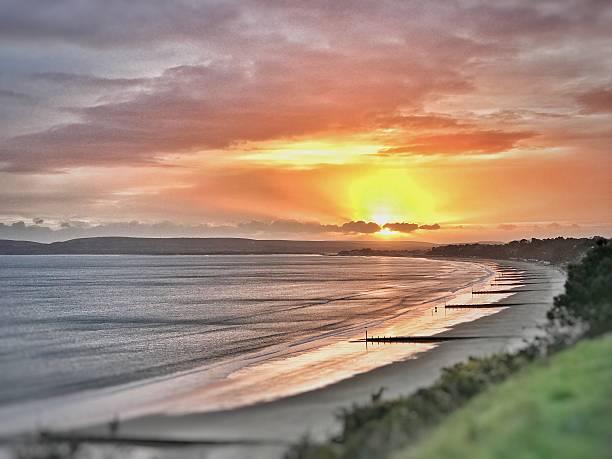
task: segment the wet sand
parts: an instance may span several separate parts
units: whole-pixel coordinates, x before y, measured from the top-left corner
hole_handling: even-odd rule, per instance
[[[323,439],[337,432],[339,426],[335,414],[341,409],[356,403],[366,403],[381,387],[385,387],[384,398],[406,395],[433,382],[443,368],[473,356],[480,356],[517,348],[538,333],[538,325],[544,322],[546,312],[552,304],[552,298],[563,290],[564,275],[557,269],[531,262],[487,262],[502,269],[525,271],[520,277],[526,284],[516,285],[516,276],[507,272],[495,282],[501,285],[488,286],[490,290],[511,289],[515,292],[499,301],[500,306],[511,305],[492,310],[495,314],[453,326],[444,336],[476,336],[480,338],[440,342],[404,361],[396,362],[313,391],[273,401],[231,410],[177,416],[159,415],[142,417],[122,422],[116,433],[116,438],[178,442],[211,442],[215,443],[176,448],[178,444],[165,449],[163,457],[252,458],[281,458],[287,444],[297,441],[305,434],[315,439]],[[98,426],[77,431],[80,436],[109,437],[109,426]],[[454,303],[490,303],[492,295],[474,295],[469,301],[454,301]],[[410,343],[372,344],[368,346],[424,346]],[[155,446],[148,446],[138,453],[155,455]]]

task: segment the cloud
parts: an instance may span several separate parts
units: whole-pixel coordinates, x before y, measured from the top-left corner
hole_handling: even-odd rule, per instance
[[[110,48],[117,52],[117,65],[120,69],[124,48],[145,43],[153,50],[163,51],[160,40],[179,40],[182,47],[187,43],[198,43],[200,57],[192,62],[165,66],[161,74],[135,77],[102,76],[69,68],[31,72],[38,81],[58,83],[74,91],[92,88],[88,100],[60,110],[69,115],[64,122],[10,138],[0,146],[0,160],[6,171],[21,172],[57,171],[84,166],[148,165],[171,155],[222,149],[248,142],[373,130],[400,123],[406,129],[421,126],[439,127],[456,125],[456,121],[443,115],[423,114],[399,115],[400,110],[419,111],[425,101],[472,90],[466,70],[481,57],[491,55],[493,46],[448,32],[442,23],[425,27],[411,17],[417,9],[435,19],[424,5],[395,5],[395,14],[382,7],[365,3],[351,5],[348,17],[346,6],[292,5],[277,3],[230,2],[221,4],[181,2],[171,7],[162,2],[123,2],[116,0],[104,7],[73,1],[27,8],[28,3],[12,2],[0,9],[0,35],[17,43],[53,40],[97,48]],[[113,99],[91,104],[94,93],[101,97],[112,88]],[[381,29],[385,23],[389,25],[387,39],[367,32]],[[339,24],[348,26],[340,35]]]
[[[420,136],[416,136],[408,140],[409,143],[402,146],[383,149],[379,154],[384,156],[422,154],[492,154],[507,151],[516,147],[518,142],[535,136],[534,132],[507,132],[496,130],[489,130],[485,131],[477,131],[446,133]]]
[[[89,90],[96,89],[127,89],[143,85],[150,82],[151,78],[111,78],[101,77],[93,75],[62,72],[39,72],[28,76],[33,80],[39,83],[42,82],[69,86],[72,88],[79,86]]]
[[[251,233],[273,233],[314,234],[331,232],[336,233],[342,232],[339,226],[335,225],[327,225],[316,222],[302,222],[295,220],[275,220],[270,222],[258,221],[253,221],[236,224],[238,229]]]
[[[535,135],[534,129],[492,128],[477,120],[423,109],[429,103],[478,91],[476,78],[487,78],[497,62],[510,62],[523,71],[520,50],[553,47],[572,30],[572,37],[587,41],[607,36],[604,32],[609,10],[604,2],[559,2],[553,9],[518,1],[496,5],[460,1],[443,7],[426,2],[337,2],[328,6],[318,2],[294,4],[283,2],[173,2],[172,6],[159,0],[109,1],[103,5],[75,0],[49,3],[10,0],[0,5],[0,37],[28,52],[28,43],[55,50],[58,42],[73,47],[67,64],[43,61],[47,67],[29,73],[35,80],[64,85],[70,93],[89,89],[91,99],[60,110],[67,115],[63,121],[10,138],[0,146],[0,167],[13,172],[50,172],[85,166],[112,166],[154,164],[179,154],[231,148],[248,142],[330,134],[396,130],[394,141],[380,155],[491,154],[515,148]],[[135,76],[128,62],[131,48],[150,55],[161,73]],[[95,75],[90,50],[104,57],[109,49],[116,58],[103,67],[107,76]],[[595,96],[586,94],[581,98],[586,110],[607,110]],[[554,84],[546,100],[554,100]],[[103,98],[110,89],[113,93],[111,100]],[[498,104],[494,94],[490,104]],[[513,93],[515,88],[500,88]]]
[[[222,149],[243,141],[260,141],[286,137],[364,128],[372,124],[371,106],[394,111],[401,102],[415,103],[429,93],[460,83],[462,79],[449,70],[437,69],[436,76],[426,81],[417,74],[426,71],[415,61],[412,76],[408,79],[398,76],[405,71],[400,63],[376,69],[370,61],[374,56],[348,59],[333,52],[320,51],[312,52],[290,46],[281,52],[292,57],[279,61],[268,57],[247,67],[241,64],[229,65],[220,62],[206,65],[172,67],[151,83],[151,89],[137,94],[125,101],[105,103],[87,107],[71,108],[70,112],[79,118],[79,122],[55,126],[45,131],[14,137],[0,146],[0,161],[5,163],[5,170],[19,172],[61,169],[86,165],[117,165],[154,163],[161,155],[207,149]],[[336,74],[361,74],[367,70],[377,81],[342,80]],[[109,84],[107,79],[92,79],[94,84]],[[396,65],[398,74],[392,72]]]
[[[469,126],[466,122],[445,114],[429,113],[416,113],[412,114],[394,114],[377,116],[376,121],[378,125],[383,128],[389,128],[396,127],[416,129],[432,129],[455,128]]]
[[[15,91],[10,90],[0,89],[0,99],[6,99],[24,103],[30,103],[34,101],[34,98],[30,95],[23,93]]]
[[[383,228],[390,229],[388,230],[404,233],[411,233],[417,230],[436,230],[441,228],[439,224],[424,224],[420,225],[416,223],[402,222],[396,222],[392,223],[387,223],[383,225]]]
[[[66,0],[50,3],[33,0],[7,0],[0,3],[0,39],[15,42],[54,42],[67,43],[85,47],[104,48],[145,45],[158,42],[202,37],[202,31],[206,30],[208,34],[213,34],[237,17],[239,10],[232,2],[223,3],[176,1],[171,5],[161,0],[111,0],[102,4],[72,0]]]
[[[500,224],[496,227],[499,229],[504,230],[513,230],[517,228],[517,225],[513,224]]]
[[[357,221],[353,221],[345,223],[341,226],[341,231],[348,233],[355,233],[370,234],[378,232],[381,228],[378,224],[373,222]]]
[[[612,87],[607,88],[599,88],[583,93],[576,97],[577,102],[582,108],[582,112],[588,114],[593,114],[612,113]]]
[[[394,231],[405,233],[409,233],[414,231],[418,229],[419,225],[414,223],[400,222],[394,223],[385,223],[384,228]]]

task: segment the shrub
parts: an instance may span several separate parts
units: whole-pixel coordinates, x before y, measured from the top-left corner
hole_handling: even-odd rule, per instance
[[[571,326],[581,323],[587,326],[589,335],[597,335],[612,330],[612,246],[604,239],[599,239],[596,246],[590,250],[580,263],[568,265],[568,276],[565,286],[565,292],[555,299],[553,308],[548,312],[548,318],[565,326]]]

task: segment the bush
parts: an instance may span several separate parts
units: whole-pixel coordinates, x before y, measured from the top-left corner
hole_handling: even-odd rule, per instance
[[[330,442],[318,445],[310,442],[306,439],[293,447],[286,455],[286,459],[329,459],[352,458],[364,459],[388,457],[391,453],[409,445],[430,427],[441,421],[444,417],[462,406],[473,397],[491,385],[499,383],[541,354],[540,345],[534,345],[516,354],[502,354],[484,358],[473,358],[466,362],[457,364],[444,370],[437,382],[430,387],[421,389],[412,395],[389,401],[381,401],[379,397],[374,397],[370,404],[362,406],[355,405],[350,409],[345,410],[339,415],[342,426],[342,433]]]
[[[604,239],[599,239],[596,246],[590,250],[580,263],[569,265],[568,270],[568,276],[565,286],[565,292],[555,299],[554,306],[548,314],[548,318],[565,326],[571,326],[581,323],[587,326],[589,335],[597,335],[612,330],[612,246]]]

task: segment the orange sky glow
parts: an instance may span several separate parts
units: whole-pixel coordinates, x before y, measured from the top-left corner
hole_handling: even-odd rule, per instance
[[[361,2],[332,4],[271,2],[175,3],[171,16],[143,2],[117,2],[103,10],[92,4],[75,13],[91,19],[81,28],[63,21],[59,5],[41,5],[38,15],[30,15],[24,5],[0,13],[0,21],[12,21],[0,45],[0,56],[6,69],[0,76],[1,123],[0,139],[0,236],[51,240],[90,235],[223,236],[304,239],[401,239],[440,242],[507,240],[525,237],[612,235],[612,36],[609,31],[612,7],[608,2],[551,2]],[[148,25],[136,28],[131,22],[138,12],[147,11]]]

